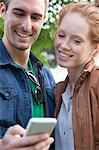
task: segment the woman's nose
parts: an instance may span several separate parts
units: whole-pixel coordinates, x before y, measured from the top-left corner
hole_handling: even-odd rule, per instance
[[[70,44],[69,40],[64,40],[61,45],[63,49],[70,50]]]

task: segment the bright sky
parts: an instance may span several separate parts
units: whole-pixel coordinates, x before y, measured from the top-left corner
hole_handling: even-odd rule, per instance
[[[54,78],[56,83],[60,82],[58,81],[63,81],[66,77],[68,73],[67,74],[67,69],[63,68],[59,66],[55,67],[57,68],[52,68],[50,69]]]

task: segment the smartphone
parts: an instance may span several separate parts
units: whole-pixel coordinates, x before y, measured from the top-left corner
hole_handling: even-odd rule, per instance
[[[52,132],[55,127],[55,126],[57,122],[56,118],[49,118],[45,117],[47,118],[31,118],[28,123],[26,129],[26,134],[25,135],[27,136],[40,134],[44,133],[48,133],[50,136]]]

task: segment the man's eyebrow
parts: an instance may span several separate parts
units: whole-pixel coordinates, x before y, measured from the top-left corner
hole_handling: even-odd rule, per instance
[[[39,16],[39,17],[43,17],[43,15],[41,13],[37,12],[32,12],[32,15]],[[24,9],[18,8],[13,8],[13,11],[18,11],[26,13],[25,12],[27,11],[22,10]]]
[[[13,11],[16,11],[25,12],[23,9],[19,8],[13,8]]]
[[[40,13],[32,13],[32,15],[42,17],[44,16]]]

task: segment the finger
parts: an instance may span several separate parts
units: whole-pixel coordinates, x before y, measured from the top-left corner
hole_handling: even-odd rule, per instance
[[[37,144],[41,142],[42,141],[46,140],[50,137],[49,136],[48,134],[42,134],[40,135],[28,136],[24,136],[20,138],[16,138],[18,139],[15,141],[13,141],[13,145],[16,145],[17,148],[22,147],[28,146],[32,146]]]
[[[53,138],[48,138],[50,139],[44,140],[44,141],[39,143],[35,145],[30,146],[22,148],[21,150],[28,150],[26,149],[31,150],[48,150],[50,146],[54,140]]]
[[[35,148],[32,150],[48,150],[48,149],[50,146],[54,141],[54,139],[50,137],[51,138],[47,138],[49,139],[43,141],[39,143],[32,147]]]
[[[16,126],[9,127],[4,136],[2,140],[3,145],[5,146],[6,144],[7,147],[11,147],[12,149],[13,146],[13,142],[14,144],[14,148],[16,144],[15,144],[17,140],[18,138],[19,140],[19,136],[20,137],[25,133],[25,129],[18,125],[14,125]]]
[[[9,147],[14,149],[15,148],[30,147],[31,147],[42,141],[43,141],[49,137],[48,134],[37,135],[31,136],[26,136],[20,137],[13,135],[9,134],[14,132],[12,130],[14,129],[12,128],[10,129],[9,130],[5,136],[3,140],[3,143],[9,146]]]
[[[26,130],[22,127],[19,125],[15,125],[13,126],[8,128],[7,132],[5,133],[15,135],[20,135],[21,136],[25,134]]]
[[[20,149],[20,150],[27,150],[28,149],[28,150],[48,150],[52,142],[54,141],[53,138],[47,138],[46,140],[43,140],[42,142],[39,142],[38,144],[37,143],[36,144],[32,143],[32,145],[29,145],[29,142],[27,146],[26,143],[23,144],[22,142],[23,142],[23,139],[21,138],[22,140],[19,143],[17,138],[17,141],[15,141],[15,143],[13,142],[10,145],[10,149],[9,150],[12,150],[13,149],[14,150]],[[31,138],[31,137],[30,137]],[[41,141],[41,140],[40,140]],[[18,142],[18,143],[17,142]],[[22,144],[22,145],[21,145]]]

